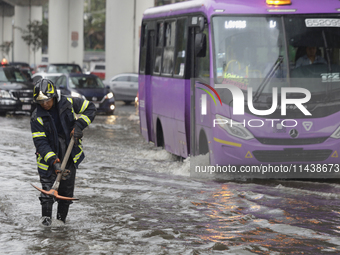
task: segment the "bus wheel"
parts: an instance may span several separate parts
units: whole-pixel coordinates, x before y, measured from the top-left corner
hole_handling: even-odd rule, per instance
[[[162,126],[159,119],[157,121],[157,130],[156,128],[157,132],[156,130],[157,134],[156,132],[157,136],[157,147],[162,147],[164,150],[165,145],[164,147],[164,139]]]
[[[208,165],[210,165],[210,152],[208,142],[208,140],[204,131],[202,130],[200,131],[199,140],[199,155],[207,155],[204,158],[205,163]]]

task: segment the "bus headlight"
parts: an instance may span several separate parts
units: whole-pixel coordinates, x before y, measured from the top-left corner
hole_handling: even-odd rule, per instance
[[[333,133],[330,137],[337,139],[339,139],[340,137],[340,125]]]
[[[214,121],[214,127],[216,123],[218,125],[225,130],[231,135],[245,140],[249,140],[254,138],[254,137],[251,132],[244,127],[243,124],[230,119],[220,115],[216,114],[216,118]]]
[[[12,98],[11,94],[6,90],[0,90],[0,98]]]

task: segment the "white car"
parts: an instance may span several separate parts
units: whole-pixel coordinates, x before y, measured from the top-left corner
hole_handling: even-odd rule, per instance
[[[59,76],[60,76],[64,73],[49,73],[41,72],[39,73],[34,73],[36,74],[32,75],[33,83],[35,84],[38,80],[42,79],[42,78],[51,80],[54,84],[55,82]]]
[[[113,77],[109,80],[105,81],[105,84],[110,86],[110,88],[113,92],[115,96],[116,101],[123,101],[128,104],[135,101],[136,96],[138,92],[138,74],[134,73],[122,73],[124,74],[120,74]]]

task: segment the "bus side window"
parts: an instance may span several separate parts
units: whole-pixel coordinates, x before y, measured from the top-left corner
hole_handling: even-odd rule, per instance
[[[206,46],[206,52],[205,57],[197,57],[198,76],[198,77],[203,78],[209,78],[210,76],[210,64],[209,45],[209,37],[208,28],[206,27],[203,32],[205,35],[206,33],[206,41],[207,45]]]
[[[185,68],[186,48],[188,37],[187,18],[183,19],[178,19],[177,21],[176,48],[175,58],[176,56],[176,61],[174,69],[174,75],[183,76],[184,74]]]
[[[166,22],[165,25],[165,45],[164,47],[163,58],[162,73],[167,74],[172,74],[173,70],[174,62],[174,54],[175,44],[176,24],[175,20],[170,22]]]
[[[154,64],[154,68],[153,73],[157,73],[159,74],[161,70],[162,59],[163,43],[163,37],[164,39],[163,32],[163,28],[164,24],[163,22],[159,22],[158,24],[157,22],[157,29],[156,42],[156,46]]]

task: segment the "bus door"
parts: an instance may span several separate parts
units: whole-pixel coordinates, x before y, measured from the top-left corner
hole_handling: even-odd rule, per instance
[[[140,67],[139,90],[140,103],[139,107],[141,132],[144,138],[148,141],[154,141],[152,136],[153,132],[152,117],[152,96],[151,75],[153,68],[153,53],[155,37],[154,25],[151,21],[150,23],[143,24],[142,31],[141,53],[140,60]]]
[[[206,85],[210,85],[210,67],[209,44],[209,33],[205,17],[197,17],[197,24],[193,16],[192,25],[190,29],[190,37],[189,44],[191,49],[190,54],[190,76],[191,80],[190,87],[191,94],[190,103],[190,154],[193,156],[200,154],[205,154],[209,152],[208,139],[208,134],[201,131],[208,127],[211,119],[210,108],[210,99],[206,97],[205,105],[203,107],[202,95],[206,96],[206,91],[210,89]],[[205,108],[205,113],[203,113],[203,108]]]

